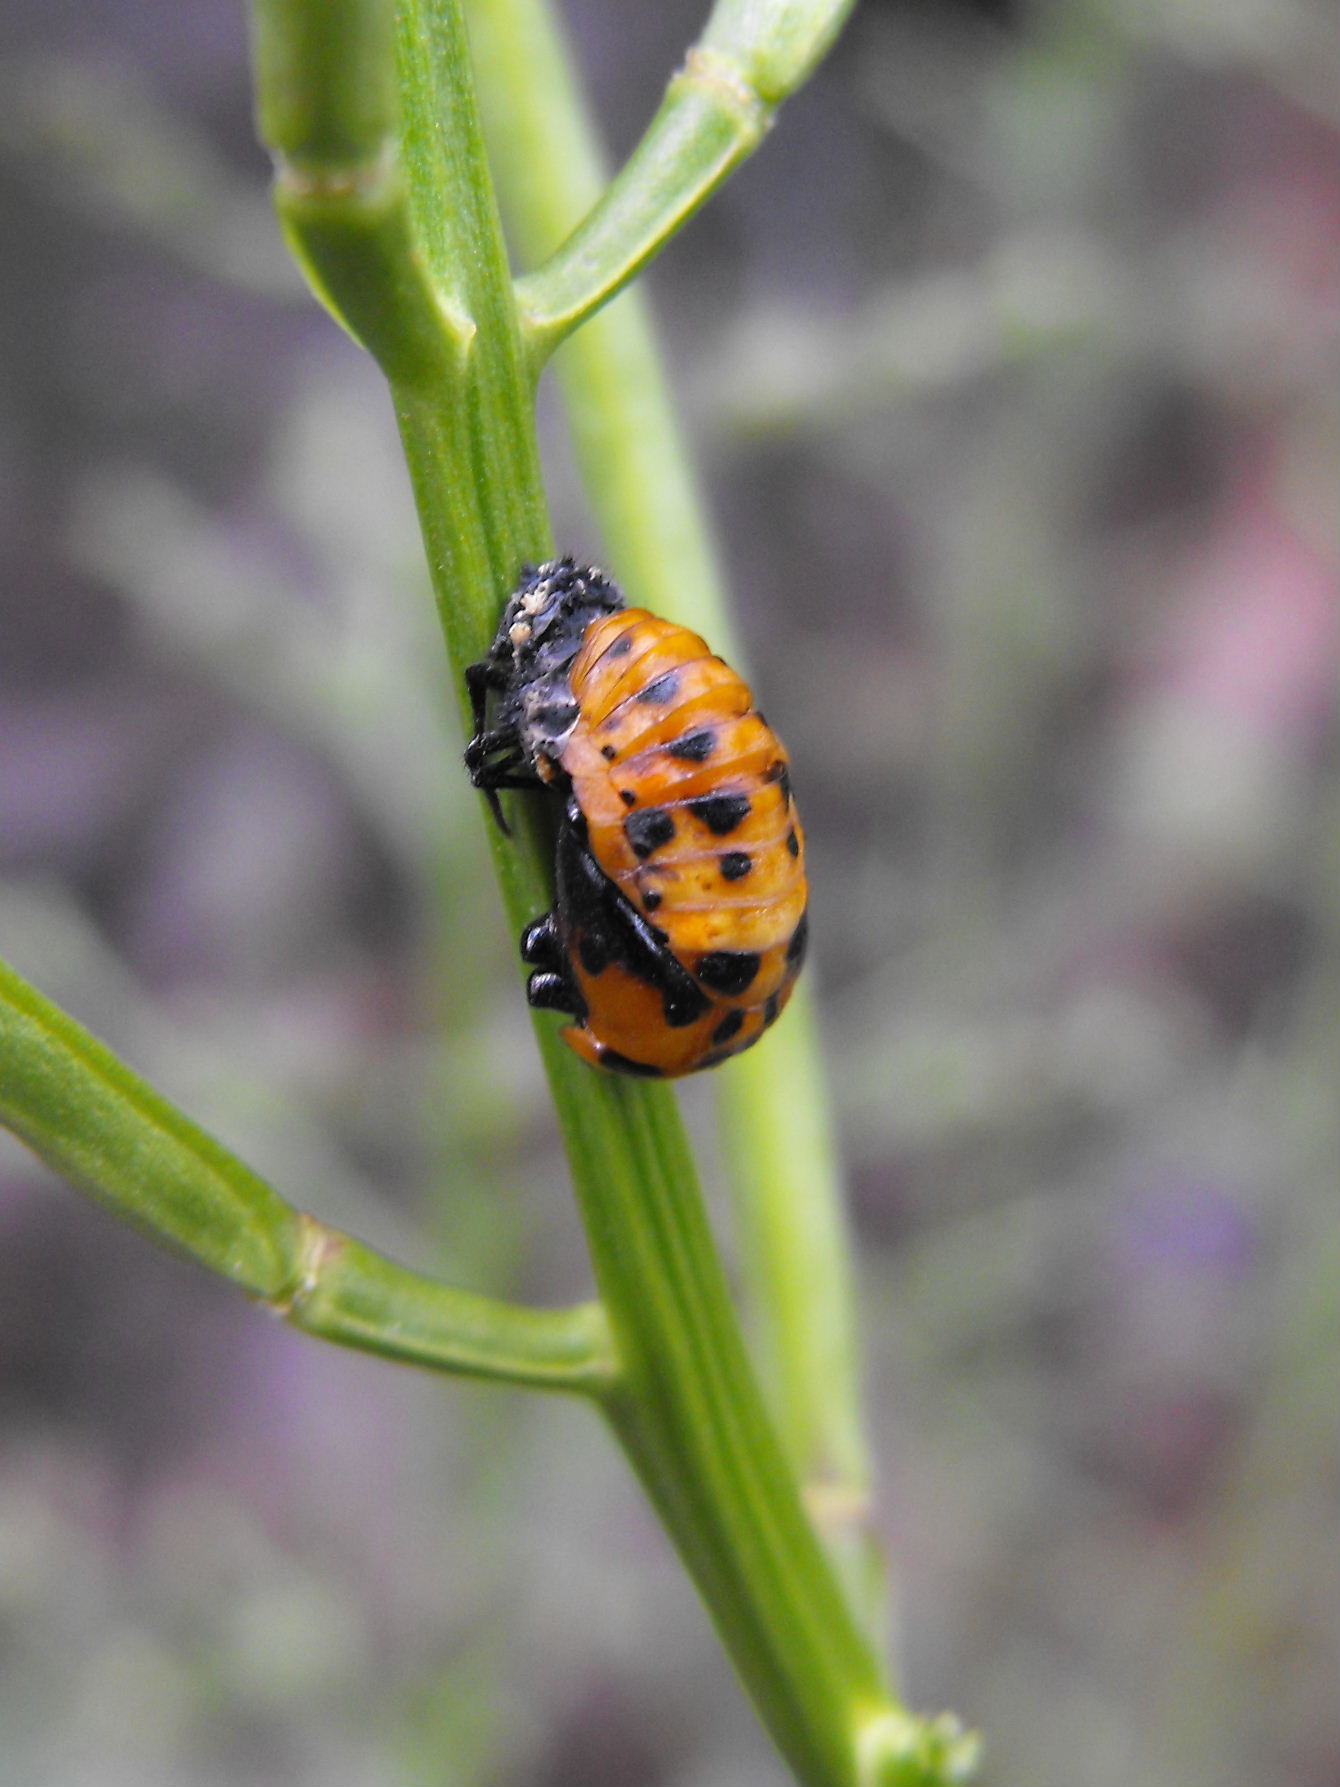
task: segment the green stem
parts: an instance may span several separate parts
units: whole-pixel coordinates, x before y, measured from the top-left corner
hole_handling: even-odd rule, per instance
[[[230,1279],[250,1294],[270,1298],[282,1295],[291,1280],[301,1218],[266,1184],[152,1089],[87,1032],[0,961],[0,1119],[57,1172],[122,1217]]]
[[[604,1313],[594,1306],[551,1312],[528,1309],[440,1284],[401,1267],[292,1207],[269,1185],[141,1079],[96,1039],[0,961],[0,1119],[53,1169],[152,1238],[214,1270],[311,1333],[418,1365],[535,1387],[605,1395],[616,1378]]]
[[[855,1302],[837,1159],[825,1097],[823,1063],[811,1003],[803,986],[782,1024],[759,1048],[723,1069],[716,1077],[743,1232],[742,1252],[760,1319],[764,1377],[792,1464],[806,1486],[808,1505],[846,1577],[867,1629],[878,1633],[883,1620],[882,1568],[870,1524],[870,1467],[864,1441],[856,1367]],[[640,293],[628,291],[563,344],[555,360],[576,448],[612,563],[637,601],[692,625],[738,662],[720,576]],[[605,183],[602,159],[550,9],[540,0],[472,0],[471,17],[493,165],[519,247],[532,260],[541,258],[594,203]]]
[[[544,363],[558,343],[624,287],[763,139],[771,120],[771,110],[728,63],[692,50],[681,72],[671,81],[663,104],[627,164],[589,214],[546,264],[517,284],[517,296],[537,367]]]
[[[557,1389],[604,1399],[613,1393],[619,1374],[604,1309],[594,1301],[565,1310],[537,1310],[445,1286],[401,1268],[362,1243],[305,1216],[298,1258],[300,1273],[294,1289],[277,1307],[293,1325],[319,1338],[403,1362],[535,1389]]]
[[[613,1426],[697,1582],[728,1650],[784,1754],[806,1783],[850,1783],[856,1781],[856,1735],[864,1719],[889,1705],[875,1660],[859,1634],[796,1494],[793,1478],[752,1376],[693,1174],[693,1165],[672,1106],[614,1082],[604,1097],[623,1116],[631,1154],[627,1169],[579,1187],[598,1280],[623,1369],[619,1389],[606,1408]]]
[[[517,284],[517,296],[535,363],[540,366],[561,340],[625,286],[764,138],[778,106],[807,77],[840,28],[853,0],[718,0],[703,34],[669,84],[664,101],[625,166],[603,190],[574,230],[542,266]]]
[[[887,1616],[884,1559],[873,1525],[872,1475],[861,1411],[853,1270],[814,1014],[807,996],[799,1010],[787,1009],[788,1028],[760,1062],[745,1058],[724,1089],[720,1103],[725,1147],[739,1216],[741,1257],[761,1329],[758,1345],[786,1451],[805,1486],[807,1508],[847,1584],[858,1617],[877,1643],[881,1641]]]
[[[378,359],[393,380],[428,381],[442,355],[459,355],[469,340],[469,327],[451,279],[451,258],[422,254],[406,173],[399,157],[399,105],[394,62],[395,10],[392,0],[330,0],[321,8],[281,4],[258,6],[254,12],[258,129],[276,155],[275,202],[286,236],[317,294],[347,330]]]
[[[876,1663],[856,1629],[798,1499],[795,1485],[753,1382],[705,1217],[673,1097],[665,1088],[628,1085],[594,1074],[558,1043],[552,1018],[537,1024],[589,1236],[598,1285],[624,1375],[609,1415],[696,1580],[765,1719],[804,1780],[835,1785],[854,1781],[857,1732],[868,1714],[887,1707]],[[476,328],[458,369],[444,362],[441,389],[395,386],[395,397],[456,679],[487,642],[498,601],[518,562],[547,549],[532,420],[511,293],[478,133],[456,10],[412,2],[403,9],[400,48],[404,166],[433,181],[433,205],[419,193],[414,214],[454,241],[458,294]],[[521,823],[512,839],[492,839],[510,919],[517,927],[548,902],[543,838]]]

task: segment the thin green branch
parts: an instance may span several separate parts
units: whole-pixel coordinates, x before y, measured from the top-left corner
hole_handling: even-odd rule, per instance
[[[727,61],[694,49],[669,85],[664,101],[631,157],[582,223],[543,267],[517,282],[517,300],[535,367],[542,366],[559,342],[624,287],[688,220],[734,168],[760,144],[773,113]]]
[[[543,1312],[462,1291],[418,1275],[303,1214],[8,966],[0,961],[0,1120],[52,1168],[151,1238],[215,1271],[313,1334],[429,1368],[540,1388],[608,1396],[617,1382],[607,1325],[598,1306]]]
[[[595,199],[579,224],[543,265],[517,282],[517,300],[533,365],[538,370],[560,342],[628,283],[763,139],[781,102],[807,77],[839,29],[854,0],[719,0],[701,37],[667,87],[665,98],[626,164]]]
[[[405,1270],[355,1239],[306,1216],[300,1241],[298,1283],[275,1307],[293,1325],[317,1337],[407,1363],[538,1389],[554,1389],[606,1398],[616,1393],[619,1380],[608,1323],[600,1303],[590,1302],[564,1310],[538,1310],[446,1286]]]
[[[0,960],[0,1119],[51,1167],[122,1218],[229,1279],[250,1294],[273,1300],[290,1284],[301,1217],[273,1189],[144,1082],[102,1044]]]

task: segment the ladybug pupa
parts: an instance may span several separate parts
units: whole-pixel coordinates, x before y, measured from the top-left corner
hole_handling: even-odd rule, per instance
[[[487,656],[465,672],[475,725],[465,763],[500,821],[499,790],[548,787],[565,802],[557,840],[554,908],[528,925],[520,938],[531,1004],[570,1015],[563,1039],[594,1067],[646,1077],[677,1077],[709,1067],[751,1046],[785,1007],[803,962],[807,937],[804,837],[794,809],[787,754],[741,678],[692,631],[625,603],[621,591],[600,571],[567,558],[522,570]]]

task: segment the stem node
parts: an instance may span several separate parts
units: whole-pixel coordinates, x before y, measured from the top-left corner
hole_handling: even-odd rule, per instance
[[[299,1315],[316,1290],[328,1265],[343,1249],[349,1239],[306,1212],[298,1211],[293,1250],[293,1273],[277,1295],[266,1299],[269,1308],[281,1319],[301,1325]]]
[[[711,96],[724,112],[731,114],[737,121],[737,135],[741,153],[751,153],[770,128],[776,107],[768,105],[734,59],[700,43],[690,48],[680,70],[669,85],[669,93],[673,96],[686,89],[695,89]]]

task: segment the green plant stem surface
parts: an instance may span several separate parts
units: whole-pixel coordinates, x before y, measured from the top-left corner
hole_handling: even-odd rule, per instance
[[[621,1372],[620,1393],[607,1403],[612,1422],[700,1588],[763,1717],[803,1780],[823,1784],[856,1780],[865,1733],[905,1716],[889,1705],[873,1654],[861,1637],[799,1501],[794,1481],[754,1384],[705,1217],[674,1100],[669,1091],[595,1076],[558,1043],[551,1019],[537,1024]],[[457,9],[408,3],[400,16],[401,155],[410,177],[413,212],[436,237],[433,253],[455,263],[454,296],[474,324],[463,359],[424,386],[397,380],[395,346],[386,357],[458,689],[463,669],[487,644],[493,618],[520,561],[548,552],[525,355],[483,155]],[[510,839],[492,838],[508,915],[518,927],[546,902],[536,896],[548,875],[543,829],[521,824]],[[919,1766],[925,1754],[921,1729],[899,1733],[895,1759]]]
[[[870,1470],[860,1415],[851,1263],[820,1048],[811,1002],[803,986],[776,1033],[716,1076],[743,1233],[741,1250],[753,1295],[766,1388],[792,1464],[806,1486],[811,1512],[843,1569],[867,1628],[878,1635],[885,1616],[881,1561],[870,1528]],[[627,290],[561,345],[554,362],[586,488],[619,578],[637,601],[695,627],[732,661],[741,662],[717,562],[641,295]],[[495,179],[519,249],[531,262],[541,262],[606,190],[604,162],[551,11],[541,0],[471,0],[470,17]],[[692,173],[666,156],[659,185],[673,191],[691,183]]]
[[[613,1352],[603,1312],[597,1304],[562,1312],[535,1310],[459,1290],[413,1273],[292,1207],[267,1183],[147,1084],[94,1037],[0,961],[0,1119],[54,1169],[133,1226],[225,1277],[314,1335],[423,1366],[535,1387],[604,1395],[615,1380]]]
[[[718,0],[699,41],[691,48],[637,147],[614,179],[604,183],[560,246],[530,275],[518,282],[518,297],[535,354],[539,360],[633,277],[765,136],[778,105],[808,76],[840,27],[853,0]],[[524,56],[524,38],[513,34],[512,48]]]

